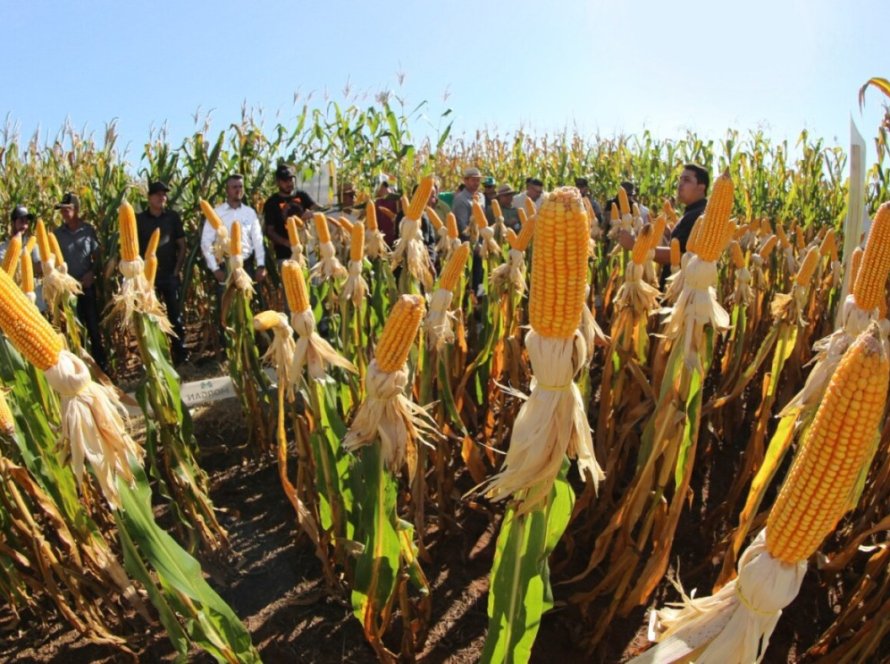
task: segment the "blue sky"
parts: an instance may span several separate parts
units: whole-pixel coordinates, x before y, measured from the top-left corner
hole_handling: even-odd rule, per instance
[[[567,1],[563,0],[416,3],[337,1],[304,4],[277,0],[143,3],[84,0],[76,3],[1,0],[4,54],[0,69],[1,109],[27,138],[40,126],[43,136],[54,135],[66,118],[101,135],[105,122],[116,118],[121,136],[137,158],[151,128],[166,124],[174,142],[193,130],[195,110],[211,111],[214,130],[239,120],[243,103],[262,109],[268,125],[292,117],[311,92],[310,104],[328,97],[340,100],[346,87],[366,106],[380,90],[392,90],[413,105],[427,99],[432,126],[443,109],[454,108],[455,133],[471,136],[480,127],[509,131],[521,126],[540,133],[574,126],[586,134],[637,133],[646,127],[662,138],[681,136],[687,128],[716,139],[728,128],[764,129],[775,138],[794,140],[802,129],[846,146],[851,113],[866,139],[874,136],[885,99],[875,90],[869,92],[864,115],[858,109],[857,90],[871,76],[890,77],[886,30],[890,22],[890,2],[812,0],[724,2]]]

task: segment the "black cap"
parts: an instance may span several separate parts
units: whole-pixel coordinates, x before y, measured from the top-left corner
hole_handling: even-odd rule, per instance
[[[275,176],[277,180],[285,180],[294,178],[294,173],[292,169],[286,164],[282,163],[278,165],[278,166],[275,172]]]
[[[34,220],[34,215],[29,212],[25,206],[16,206],[13,210],[11,214],[11,220],[15,221],[20,218],[26,218],[30,221]]]
[[[148,195],[156,194],[162,192],[166,193],[170,191],[170,187],[166,183],[162,181],[154,181],[149,183],[148,190]]]
[[[79,208],[79,199],[77,195],[71,192],[66,192],[59,203],[54,206],[55,209],[59,209],[63,207],[72,207]]]
[[[575,186],[579,188],[584,187],[589,187],[589,182],[588,178],[584,177],[575,177]]]

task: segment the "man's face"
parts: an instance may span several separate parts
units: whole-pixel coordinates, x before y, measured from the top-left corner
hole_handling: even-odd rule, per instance
[[[494,185],[485,185],[483,193],[486,199],[489,200],[493,199],[496,195],[496,189]]]
[[[76,213],[74,207],[70,205],[65,205],[60,208],[60,213],[65,223],[70,223],[76,219]]]
[[[579,187],[579,191],[581,195],[581,196],[586,197],[590,195],[590,190],[589,186],[585,185],[583,185]]]
[[[227,182],[226,187],[226,193],[228,201],[232,202],[241,200],[243,196],[244,185],[242,180],[238,179],[232,179]]]
[[[498,204],[503,208],[511,208],[513,204],[513,194],[502,194],[497,196]]]
[[[471,193],[475,193],[479,190],[481,183],[481,176],[473,176],[464,178],[464,183],[467,190]]]
[[[289,178],[277,179],[277,185],[279,189],[279,192],[285,195],[289,195],[293,192],[295,187],[293,178],[287,177]]]
[[[685,206],[696,202],[705,197],[705,186],[698,182],[696,174],[691,169],[684,169],[678,181],[677,196],[678,201]]]
[[[168,198],[167,193],[163,191],[160,191],[149,195],[148,199],[150,208],[153,210],[162,210],[166,205]]]
[[[543,192],[543,187],[540,185],[529,183],[527,186],[527,196],[533,201],[537,201]]]

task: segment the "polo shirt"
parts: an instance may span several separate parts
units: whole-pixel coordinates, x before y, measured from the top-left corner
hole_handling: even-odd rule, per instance
[[[93,268],[93,257],[99,248],[98,238],[92,225],[82,222],[76,230],[70,230],[67,224],[63,224],[54,231],[67,267],[68,274],[80,282],[85,274]]]
[[[160,229],[160,236],[156,255],[158,262],[157,272],[159,276],[172,276],[175,270],[178,252],[177,241],[185,236],[181,219],[178,213],[167,208],[158,216],[154,216],[148,208],[137,215],[137,230],[140,255],[144,255],[151,236],[155,229]]]

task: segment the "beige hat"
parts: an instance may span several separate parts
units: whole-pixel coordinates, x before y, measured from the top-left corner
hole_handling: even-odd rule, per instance
[[[509,195],[516,195],[518,192],[512,189],[509,184],[505,184],[498,187],[496,191],[496,196]]]
[[[482,177],[481,171],[477,168],[473,167],[469,167],[464,170],[463,174],[463,178],[478,177]]]

